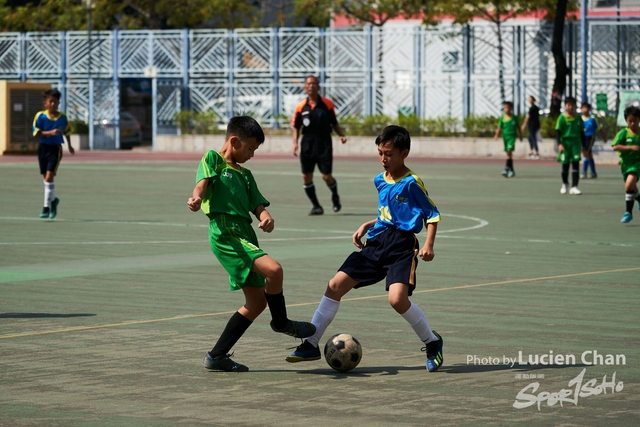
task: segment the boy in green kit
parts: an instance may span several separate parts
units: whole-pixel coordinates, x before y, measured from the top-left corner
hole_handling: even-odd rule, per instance
[[[562,164],[562,168],[561,175],[562,179],[561,194],[566,194],[568,183],[569,165],[571,165],[572,179],[572,184],[568,194],[575,195],[579,195],[583,193],[578,189],[579,175],[579,163],[581,158],[582,144],[584,138],[584,123],[581,117],[576,114],[576,99],[572,97],[567,97],[564,102],[565,106],[565,113],[559,116],[556,123],[556,138],[558,145],[558,154],[557,161]]]
[[[274,220],[266,209],[269,203],[261,194],[250,171],[240,165],[253,157],[255,151],[264,141],[264,134],[259,124],[251,116],[232,117],[227,127],[226,140],[220,152],[210,151],[204,154],[197,172],[195,188],[187,203],[189,209],[194,212],[202,209],[209,219],[209,238],[212,251],[218,260],[229,274],[231,290],[242,290],[246,303],[232,316],[212,350],[206,354],[203,363],[208,370],[235,372],[247,372],[249,368],[233,361],[228,353],[252,323],[268,305],[272,316],[271,327],[274,331],[298,338],[303,338],[313,335],[317,329],[310,322],[296,322],[288,319],[282,290],[283,274],[281,265],[259,248],[256,235],[251,225],[251,212],[260,221],[257,227],[268,233],[274,230]]]
[[[640,173],[640,108],[633,106],[629,106],[624,111],[624,116],[628,127],[618,132],[613,141],[613,150],[619,152],[621,169],[622,174],[625,181],[625,191],[626,211],[622,217],[621,223],[628,223],[633,219],[632,212],[635,199],[640,204],[640,196],[637,185]]]
[[[507,156],[506,165],[502,173],[503,176],[509,178],[515,176],[515,173],[513,167],[513,152],[515,148],[516,138],[517,136],[522,143],[522,137],[517,118],[513,113],[513,103],[506,101],[503,104],[503,111],[504,113],[499,119],[494,139],[497,140],[501,131],[504,144],[504,150]]]

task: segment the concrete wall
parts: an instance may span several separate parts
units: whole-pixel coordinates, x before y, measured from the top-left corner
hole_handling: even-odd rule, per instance
[[[444,138],[416,137],[412,140],[411,155],[425,157],[470,157],[489,158],[493,157],[504,158],[503,144],[500,138],[497,142],[492,138]],[[224,135],[158,135],[156,139],[155,152],[191,152],[202,153],[209,150],[219,150],[224,142]],[[376,156],[377,152],[373,137],[349,137],[347,144],[340,144],[338,139],[334,137],[334,156]],[[292,149],[292,136],[267,136],[266,141],[260,149],[260,153],[285,154],[290,154]],[[596,145],[594,152],[596,163],[607,164],[618,164],[618,154],[607,145]],[[555,141],[546,139],[539,144],[540,154],[544,158],[555,158],[557,154]],[[515,157],[524,157],[528,154],[529,144],[525,138],[524,142],[517,142]]]

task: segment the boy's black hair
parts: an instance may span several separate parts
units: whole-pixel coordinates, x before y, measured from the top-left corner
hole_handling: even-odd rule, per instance
[[[57,89],[51,89],[44,91],[43,96],[43,97],[45,100],[50,97],[52,97],[58,100],[59,101],[61,97],[61,92]]]
[[[530,95],[530,97],[533,101],[535,103],[536,102],[536,98],[532,95]]]
[[[232,136],[236,136],[240,139],[255,138],[260,145],[264,142],[265,138],[263,130],[256,120],[248,116],[234,116],[228,123],[226,134],[226,138],[228,139]]]
[[[566,97],[564,101],[564,105],[565,104],[571,103],[575,105],[577,104],[577,100],[573,97]]]
[[[592,107],[590,103],[586,102],[585,102],[581,104],[581,108],[583,107],[587,107],[590,111],[592,108]]]
[[[390,142],[401,151],[405,150],[410,150],[411,142],[409,133],[407,129],[403,127],[395,125],[390,125],[385,127],[377,137],[375,141],[376,145],[378,146],[383,143]]]
[[[504,105],[508,105],[512,110],[514,107],[514,106],[512,102],[508,101],[505,101],[501,104]]]
[[[626,107],[624,111],[624,115],[625,121],[628,116],[632,116],[640,119],[640,107],[633,105]]]
[[[320,84],[318,83],[320,82],[318,77],[314,75],[308,75],[306,76],[304,81],[306,82],[307,79],[311,78],[315,79],[316,83]]]

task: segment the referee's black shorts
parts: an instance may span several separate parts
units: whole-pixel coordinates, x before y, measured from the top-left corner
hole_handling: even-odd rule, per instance
[[[386,290],[389,291],[389,286],[395,283],[403,283],[409,285],[409,295],[411,295],[416,286],[416,272],[419,249],[419,243],[414,233],[398,230],[394,228],[389,229],[371,239],[367,240],[365,247],[359,252],[354,252],[347,258],[338,271],[342,271],[355,280],[359,282],[354,288],[372,285],[381,281],[386,277]]]
[[[316,165],[322,174],[332,174],[332,163],[333,159],[332,152],[332,141],[330,136],[321,137],[313,135],[303,135],[301,143],[300,155],[301,169],[303,174],[313,173]]]
[[[38,146],[38,158],[41,175],[45,175],[47,171],[51,171],[55,175],[58,167],[61,160],[63,151],[61,144],[44,144],[40,143]]]

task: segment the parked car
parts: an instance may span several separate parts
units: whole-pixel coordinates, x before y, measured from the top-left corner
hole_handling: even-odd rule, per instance
[[[120,149],[130,149],[135,146],[142,146],[142,125],[133,115],[126,111],[122,111],[120,114]]]

